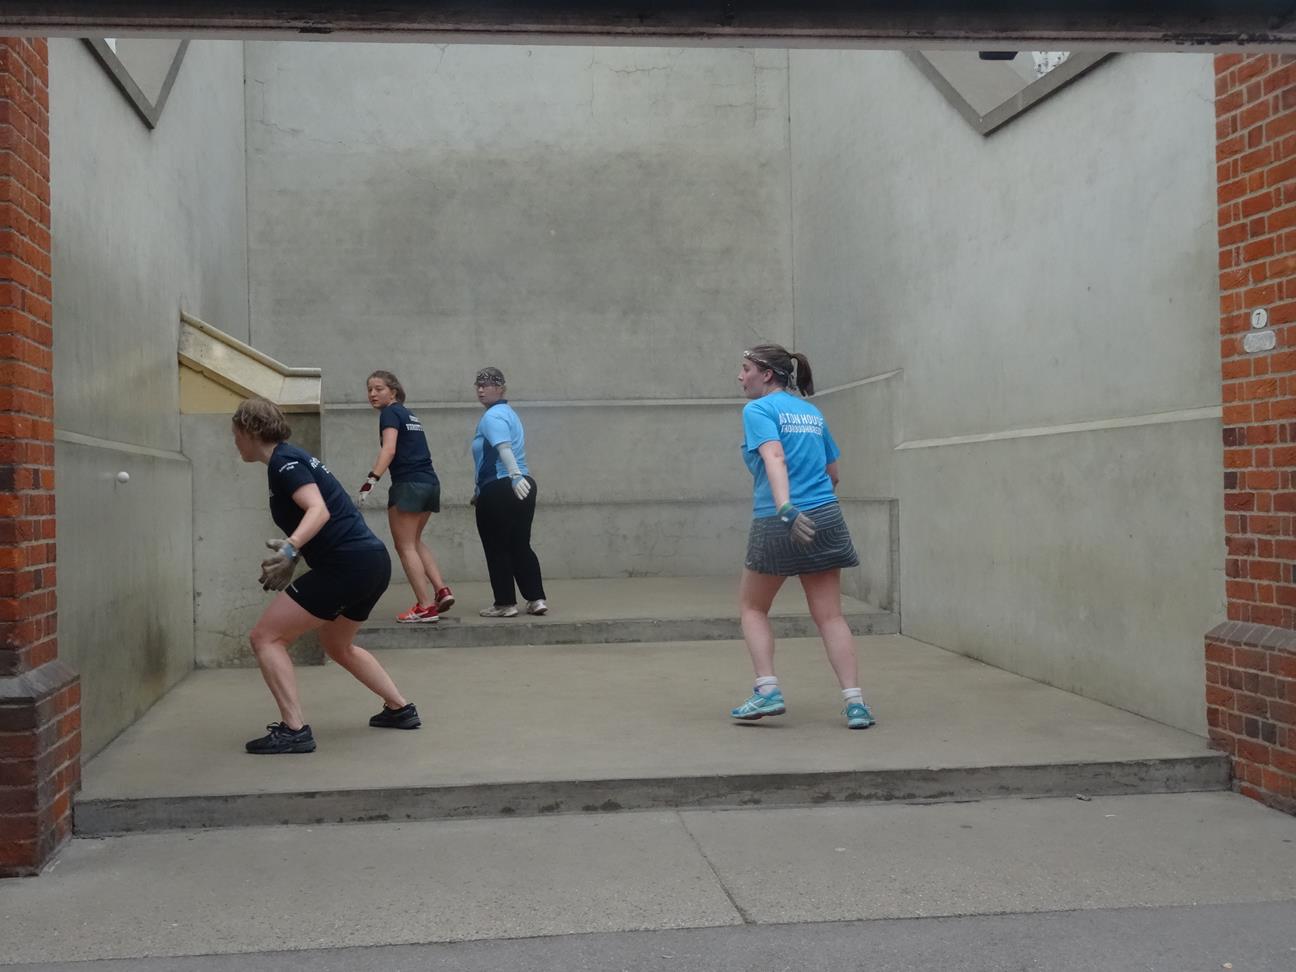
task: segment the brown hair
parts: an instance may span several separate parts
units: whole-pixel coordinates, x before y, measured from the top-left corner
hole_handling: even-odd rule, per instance
[[[376,370],[370,374],[366,380],[366,387],[369,380],[376,378],[384,382],[393,392],[395,396],[395,400],[403,404],[407,398],[403,386],[392,372],[384,370]]]
[[[744,357],[751,361],[763,370],[770,370],[777,381],[785,387],[790,386],[806,397],[814,395],[814,387],[812,371],[808,358],[802,353],[789,351],[780,345],[774,344],[761,344],[753,347],[744,352]]]
[[[242,401],[232,417],[234,425],[263,442],[270,443],[278,443],[288,440],[291,435],[291,429],[283,413],[277,405],[267,399],[257,396],[252,396]]]

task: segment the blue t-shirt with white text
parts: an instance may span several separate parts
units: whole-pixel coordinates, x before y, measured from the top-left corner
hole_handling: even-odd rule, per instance
[[[779,391],[747,403],[743,410],[744,439],[743,458],[754,478],[753,514],[758,517],[772,516],[777,513],[764,464],[758,450],[763,443],[776,440],[782,443],[790,486],[790,503],[802,511],[808,511],[837,501],[826,467],[840,456],[840,451],[830,433],[822,414],[814,405],[786,391]]]

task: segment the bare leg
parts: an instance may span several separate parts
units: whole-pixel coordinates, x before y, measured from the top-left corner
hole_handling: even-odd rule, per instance
[[[304,718],[297,690],[294,667],[286,649],[302,634],[325,625],[325,621],[310,614],[282,591],[270,603],[250,633],[251,645],[264,679],[280,711],[282,721],[291,729],[300,729],[304,724]]]
[[[425,572],[431,583],[434,592],[446,586],[438,565],[431,550],[422,539],[422,534],[430,517],[430,513],[420,513],[416,532],[417,544],[417,552]]]
[[[740,619],[742,631],[752,662],[756,677],[773,676],[774,638],[768,615],[773,600],[784,582],[784,577],[757,573],[745,568],[740,581]]]
[[[388,508],[389,525],[399,559],[419,605],[427,606],[435,602],[429,598],[428,576],[418,550],[419,544],[420,517],[427,514],[403,513],[393,506]]]
[[[353,642],[354,636],[363,622],[354,621],[341,616],[323,625],[319,633],[320,641],[327,655],[383,700],[389,708],[398,709],[404,706],[407,701],[400,693],[392,679],[373,655]]]
[[[811,615],[821,635],[830,663],[842,688],[858,687],[858,669],[854,637],[842,613],[840,569],[833,569],[800,576]]]

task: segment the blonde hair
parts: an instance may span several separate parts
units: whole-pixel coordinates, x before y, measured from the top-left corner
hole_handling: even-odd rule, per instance
[[[278,443],[288,440],[291,435],[291,429],[281,409],[274,403],[260,396],[252,396],[242,401],[232,416],[233,424],[248,434],[266,443]]]

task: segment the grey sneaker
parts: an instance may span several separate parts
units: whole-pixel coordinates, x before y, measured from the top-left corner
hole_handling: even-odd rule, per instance
[[[546,615],[549,609],[545,599],[537,599],[527,602],[526,613],[532,615]]]
[[[519,613],[516,604],[509,605],[494,605],[488,608],[483,609],[479,612],[479,616],[487,618],[497,618],[516,617]]]

